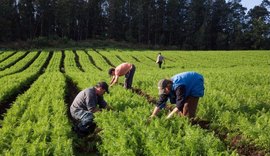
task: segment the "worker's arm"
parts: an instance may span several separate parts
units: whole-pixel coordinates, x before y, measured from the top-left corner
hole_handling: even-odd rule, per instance
[[[167,117],[167,119],[171,118],[171,116],[175,113],[179,111],[177,107],[175,107],[172,112],[171,111]]]
[[[96,94],[95,91],[91,90],[86,90],[84,94],[84,100],[86,101],[84,101],[88,111],[93,113],[99,110],[96,109],[96,104],[95,100],[92,100],[96,98]]]
[[[151,116],[149,117],[151,118],[155,117],[160,110],[160,108],[156,106],[153,111]]]
[[[160,110],[161,109],[165,107],[166,105],[166,103],[168,99],[168,95],[160,95],[159,98],[159,100],[158,100],[154,109],[150,117],[151,118],[152,118],[157,115]]]
[[[110,84],[112,84],[115,78],[115,76],[112,76],[112,78],[110,82]]]
[[[110,87],[114,85],[114,84],[118,82],[119,76],[115,75],[113,79],[110,84]]]
[[[180,86],[175,90],[176,98],[176,108],[172,109],[174,110],[168,114],[167,119],[171,118],[172,117],[174,113],[181,111],[182,112],[184,104],[184,98],[185,90],[185,86]]]
[[[89,112],[96,113],[94,112],[98,112],[102,110],[96,107],[94,108]]]
[[[113,110],[113,108],[107,104],[105,108],[105,109],[109,110]]]

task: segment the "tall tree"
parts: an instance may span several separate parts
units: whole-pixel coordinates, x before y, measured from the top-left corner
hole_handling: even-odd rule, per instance
[[[108,0],[109,4],[108,13],[108,27],[109,37],[118,40],[125,40],[125,33],[127,29],[129,21],[129,20],[127,16],[128,14],[126,6],[128,0]]]
[[[269,19],[269,11],[263,6],[256,6],[248,12],[248,16],[250,17],[249,23],[249,27],[247,35],[247,39],[249,42],[250,47],[248,48],[257,49],[264,49],[262,48],[269,44],[267,42],[270,35],[270,23],[267,23],[267,19]]]
[[[203,29],[204,29],[203,25],[206,20],[207,10],[206,1],[204,0],[193,0],[189,3],[187,11],[187,16],[185,24],[185,41],[183,47],[187,48],[188,49],[198,49],[202,47],[201,37]]]
[[[107,30],[106,31],[107,25],[106,20],[107,18],[106,9],[104,8],[108,7],[107,2],[106,0],[92,0],[88,2],[88,10],[86,10],[88,15],[86,16],[88,17],[86,20],[86,26],[88,30],[86,30],[88,35],[87,37],[92,38],[106,38]]]
[[[20,0],[19,2],[18,0],[18,4],[19,20],[20,38],[24,40],[28,39],[32,39],[35,37],[34,30],[33,32],[35,25],[35,18],[34,16],[35,12],[33,2],[32,0]]]
[[[226,31],[228,35],[228,40],[230,49],[245,49],[244,46],[245,48],[244,35],[244,31],[242,30],[245,30],[247,25],[246,26],[245,20],[246,22],[246,17],[245,12],[247,9],[240,4],[241,0],[232,0],[228,2],[229,10],[227,25]]]
[[[71,14],[71,9],[72,1],[68,0],[55,0],[51,2],[52,6],[51,9],[53,12],[53,19],[51,20],[54,20],[52,24],[52,30],[54,33],[56,35],[60,37],[66,37],[70,36],[70,32]]]
[[[228,13],[229,9],[227,3],[226,4],[225,0],[217,0],[212,3],[210,13],[210,18],[207,32],[209,35],[209,37],[210,45],[207,46],[209,50],[210,49],[227,49],[228,41],[226,40],[227,38],[225,30],[226,30],[226,24],[228,16]]]
[[[54,21],[55,16],[54,15],[54,11],[52,7],[54,6],[53,3],[55,1],[51,0],[35,0],[34,2],[35,8],[35,12],[36,20],[37,24],[36,25],[35,32],[36,36],[49,36],[55,32],[54,29],[55,29],[54,27],[55,19]]]
[[[20,39],[19,19],[18,8],[18,4],[16,0],[1,0],[0,4],[0,32],[1,34],[0,41],[8,41],[12,40],[12,41]]]

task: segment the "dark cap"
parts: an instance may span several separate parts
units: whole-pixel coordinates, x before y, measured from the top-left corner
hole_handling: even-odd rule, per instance
[[[108,74],[111,75],[112,75],[112,72],[115,71],[115,68],[111,68],[108,70]]]
[[[164,94],[165,94],[165,89],[168,84],[172,82],[171,81],[167,79],[163,79],[158,82],[159,95]]]
[[[108,93],[109,93],[109,89],[107,88],[109,88],[107,83],[105,82],[99,82],[97,85],[97,87],[101,87],[103,89]]]

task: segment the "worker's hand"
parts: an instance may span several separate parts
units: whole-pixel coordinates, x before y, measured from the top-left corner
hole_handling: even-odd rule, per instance
[[[107,105],[106,108],[108,110],[113,110],[113,108],[111,106]]]
[[[179,116],[183,117],[184,115],[182,111],[180,111],[178,112]]]
[[[153,119],[155,116],[151,115],[150,118],[149,116],[146,122],[146,124],[150,124]]]
[[[92,110],[93,113],[101,111],[99,108],[94,108],[93,112]]]
[[[98,127],[97,126],[94,132],[94,134],[98,134],[101,130],[102,132],[102,129]]]

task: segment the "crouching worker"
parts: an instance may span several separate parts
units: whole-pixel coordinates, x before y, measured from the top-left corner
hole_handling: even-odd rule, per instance
[[[71,106],[70,107],[70,112],[72,117],[76,120],[78,124],[74,126],[74,130],[78,133],[79,136],[85,136],[89,134],[94,132],[96,125],[93,120],[94,119],[94,115],[93,114],[101,109],[105,108],[109,109],[110,107],[106,104],[108,103],[104,100],[103,96],[105,92],[109,93],[108,86],[109,85],[105,82],[99,82],[96,86],[89,88],[86,89],[80,92],[75,98]],[[99,107],[96,106],[99,105]]]
[[[172,104],[176,104],[176,107],[168,114],[167,119],[172,117],[174,115],[173,114],[177,113],[181,116],[186,116],[190,118],[194,118],[195,116],[196,111],[199,99],[201,97],[204,95],[204,80],[203,76],[195,72],[183,72],[185,73],[181,73],[174,76],[170,79],[163,79],[158,82],[159,95],[159,99],[150,117],[150,119],[157,115],[157,114],[162,108],[166,107],[166,103],[169,98]]]

